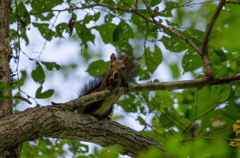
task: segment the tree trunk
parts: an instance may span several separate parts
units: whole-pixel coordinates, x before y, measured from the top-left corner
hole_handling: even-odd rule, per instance
[[[9,64],[11,56],[11,51],[9,35],[10,22],[11,6],[11,1],[9,0],[0,0],[0,87],[0,117],[1,120],[4,117],[13,113],[12,94],[12,90],[9,85],[10,85],[11,81],[11,72],[9,66]],[[21,151],[20,153],[20,149],[18,145],[15,146],[0,153],[0,157],[4,157],[13,158],[20,157]]]

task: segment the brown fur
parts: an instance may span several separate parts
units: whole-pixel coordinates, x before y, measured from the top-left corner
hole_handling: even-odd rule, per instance
[[[113,89],[121,86],[128,87],[128,85],[127,81],[132,81],[134,76],[135,77],[137,73],[138,72],[134,71],[134,67],[135,63],[128,58],[130,57],[126,56],[123,60],[118,60],[115,55],[114,53],[113,53],[110,58],[111,60],[111,64],[105,77],[98,78],[92,81],[87,85],[85,87],[81,95],[86,95],[91,93],[98,92],[104,90],[108,90],[112,91]],[[113,97],[107,99],[88,104],[78,109],[77,112],[83,114],[89,114],[94,116],[98,119],[100,120],[106,118],[111,119],[107,116],[112,112],[113,106],[113,104],[117,101],[119,97]]]

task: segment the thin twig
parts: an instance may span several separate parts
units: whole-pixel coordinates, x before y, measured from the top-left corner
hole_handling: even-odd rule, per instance
[[[19,99],[26,102],[31,105],[32,103],[27,99],[21,96],[13,96],[13,99]]]
[[[196,95],[196,110],[195,119],[194,122],[197,118],[197,113],[198,101],[198,95]]]
[[[189,7],[201,4],[203,4],[211,2],[216,2],[220,0],[210,0],[208,1],[196,3],[190,3],[190,1],[183,4],[179,6],[170,7],[166,9],[162,10],[158,12],[154,12],[153,14],[155,17],[156,14],[160,14],[168,10],[176,9],[185,7]]]
[[[136,0],[135,5],[135,10],[137,10],[138,6],[138,0]]]
[[[46,40],[45,40],[42,50],[40,52],[38,57],[40,58],[41,55],[45,47],[49,37],[51,33],[50,31],[49,33]],[[53,28],[56,21],[60,13],[59,11],[50,29],[51,31],[52,29]]]
[[[116,7],[109,6],[105,4],[97,3],[95,4],[90,5],[86,6],[73,8],[67,8],[63,10],[55,9],[50,10],[45,12],[56,11],[60,12],[65,11],[71,10],[86,9],[95,7],[100,6],[109,8],[111,10],[119,10],[128,13],[133,13],[138,15],[143,18],[146,22],[149,22],[155,24],[160,27],[164,29],[170,33],[178,37],[190,45],[196,52],[200,54],[200,50],[192,41],[181,34],[170,28],[154,20],[152,20],[145,16],[137,10],[132,10]],[[32,15],[35,14],[40,14],[44,12],[37,12],[38,13],[32,13]]]
[[[19,30],[19,20],[18,9],[17,0],[15,0],[16,9],[17,19],[17,39],[18,41],[17,42],[19,46],[20,47],[16,48],[17,65],[16,70],[17,76],[17,78],[18,88],[20,92],[20,84],[19,79],[20,81],[19,76],[18,70],[19,66],[20,53],[21,47],[20,43]]]
[[[208,52],[208,47],[209,37],[211,33],[213,27],[223,7],[226,1],[227,0],[221,0],[218,5],[209,23],[208,24],[205,32],[204,35],[202,42],[201,51],[201,55],[207,54]]]
[[[133,10],[133,8],[127,4],[124,0],[121,0],[125,5]]]
[[[240,4],[240,2],[238,2],[226,1],[226,3],[231,4]]]
[[[135,13],[141,17],[146,21],[152,23],[153,23],[167,31],[172,34],[178,37],[187,43],[199,54],[200,54],[200,50],[192,41],[176,31],[172,29],[171,28],[164,25],[159,22],[152,20],[148,18],[141,13],[137,11]]]
[[[182,142],[195,140],[198,139],[212,140],[215,139],[221,139],[229,141],[239,142],[240,144],[240,140],[238,140],[227,138],[217,138],[213,137],[215,138],[207,137],[203,137],[201,138],[190,138],[182,140]]]

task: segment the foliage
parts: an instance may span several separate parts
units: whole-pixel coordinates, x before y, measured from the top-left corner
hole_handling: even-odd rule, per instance
[[[63,39],[65,40],[80,41],[81,52],[80,56],[87,62],[90,61],[87,71],[91,76],[100,76],[108,67],[109,63],[102,60],[102,54],[96,51],[90,52],[91,46],[97,45],[99,37],[104,44],[113,46],[117,52],[132,53],[141,58],[142,69],[137,80],[142,82],[159,81],[159,76],[164,76],[166,72],[159,72],[159,65],[165,65],[172,74],[173,80],[182,80],[182,72],[189,75],[195,79],[204,77],[204,67],[201,59],[197,52],[185,41],[160,27],[157,23],[163,24],[189,39],[200,49],[205,30],[214,12],[219,1],[214,2],[208,1],[193,1],[179,0],[175,2],[168,0],[149,0],[139,1],[135,11],[136,1],[130,0],[105,0],[65,1],[55,0],[49,1],[35,0],[31,1],[27,0],[13,5],[13,10],[11,14],[11,26],[19,27],[11,27],[10,34],[11,44],[14,49],[14,58],[17,66],[20,55],[26,56],[36,66],[31,69],[31,74],[27,73],[27,69],[17,70],[18,77],[14,79],[14,85],[18,95],[35,100],[38,106],[38,99],[47,99],[56,94],[54,89],[42,90],[46,80],[51,77],[50,71],[58,70],[66,76],[70,75],[73,69],[77,69],[76,64],[60,65],[55,62],[44,61],[40,59],[42,51],[38,53],[38,58],[31,58],[20,48],[31,43],[27,32],[32,28],[36,28],[46,42]],[[229,145],[229,139],[240,140],[234,136],[239,132],[239,125],[235,124],[240,115],[239,106],[239,100],[240,94],[239,81],[235,81],[230,84],[224,84],[196,89],[196,88],[179,91],[170,91],[142,92],[133,94],[129,94],[121,98],[117,104],[122,107],[126,114],[130,115],[135,113],[137,122],[144,127],[140,132],[164,145],[169,153],[178,157],[237,157],[239,151],[235,146],[240,144],[232,141]],[[214,74],[218,77],[229,77],[239,73],[240,58],[239,54],[240,46],[237,42],[240,35],[238,30],[240,21],[235,19],[240,17],[239,5],[228,3],[221,12],[211,33],[208,51]],[[22,157],[55,157],[66,156],[69,152],[75,157],[106,157],[118,157],[120,150],[103,149],[99,152],[96,148],[93,154],[89,154],[88,146],[72,140],[51,140],[47,138],[39,138],[36,143],[23,143]],[[31,77],[39,87],[36,91],[35,97],[31,97],[21,89]],[[201,129],[196,136],[196,138],[192,138],[191,126],[195,120],[201,120]],[[140,157],[147,157],[144,155],[151,155],[151,157],[160,157],[158,149],[152,148],[145,153],[140,153]],[[68,22],[71,18],[75,19],[73,26],[73,33],[71,38],[65,38],[70,31],[71,27]],[[56,22],[61,13],[67,13],[69,18],[60,22]],[[84,10],[85,17],[77,13],[78,10]],[[14,106],[21,103],[17,99]],[[150,121],[146,121],[149,116],[153,116]],[[69,149],[63,151],[64,146]],[[152,21],[147,21],[143,17]]]
[[[236,135],[237,137],[240,132],[240,126],[238,125],[240,122],[240,120],[237,120],[235,125],[234,123],[233,125],[233,130],[236,131]],[[235,142],[238,141],[240,141],[240,138],[234,138],[234,140],[237,140],[235,141],[231,141],[229,144],[229,145],[234,147],[239,146],[240,146],[240,142]]]

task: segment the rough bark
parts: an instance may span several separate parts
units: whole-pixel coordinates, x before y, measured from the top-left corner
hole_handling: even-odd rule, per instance
[[[1,55],[0,70],[0,84],[3,85],[7,86],[7,84],[11,83],[11,81],[9,63],[11,49],[10,44],[9,34],[10,16],[11,11],[10,2],[12,1],[4,0],[0,0],[0,51]],[[6,99],[2,100],[0,100],[0,117],[2,117],[13,113],[12,108],[12,104],[10,100]],[[6,89],[2,89],[2,85],[0,89],[4,91],[3,92],[2,96],[12,96],[12,95],[11,91]]]
[[[165,155],[165,148],[157,142],[140,133],[129,128],[112,121],[105,120],[99,121],[92,116],[86,115],[77,114],[68,110],[63,109],[52,106],[46,106],[48,107],[35,108],[31,108],[19,113],[13,114],[5,117],[0,120],[0,152],[9,148],[21,142],[28,141],[36,139],[40,136],[75,140],[91,142],[104,146],[121,145],[124,151],[124,153],[132,157],[137,157],[137,153],[144,150],[148,149],[152,145],[160,148]]]
[[[28,109],[22,112],[6,116],[0,119],[0,152],[9,148],[13,147],[22,142],[36,139],[40,136],[58,138],[79,140],[91,142],[104,146],[110,146],[118,144],[122,146],[124,150],[124,154],[135,157],[139,151],[147,149],[152,145],[159,147],[166,155],[164,147],[155,141],[129,128],[123,126],[115,122],[104,120],[106,121],[98,121],[92,117],[87,115],[82,115],[74,113],[74,109],[90,102],[117,95],[121,95],[127,93],[144,91],[155,90],[172,90],[176,89],[199,88],[211,85],[211,79],[206,77],[207,78],[185,81],[181,81],[157,83],[147,83],[130,86],[129,88],[119,88],[115,89],[111,92],[107,91],[103,91],[84,96],[63,104],[51,105],[46,107],[34,108]],[[240,75],[232,77],[220,78],[213,84],[219,84],[228,83],[240,79]]]
[[[11,101],[12,96],[12,92],[10,87],[9,85],[11,82],[11,72],[9,66],[10,57],[11,51],[9,35],[10,22],[11,6],[11,1],[9,0],[0,0],[0,61],[0,86],[1,84],[0,92],[1,96],[0,103],[0,119],[4,117],[13,113],[12,100]],[[20,149],[18,144],[15,144],[15,146],[10,146],[12,147],[8,149],[6,148],[0,152],[0,157],[4,157],[13,158],[20,157]]]

